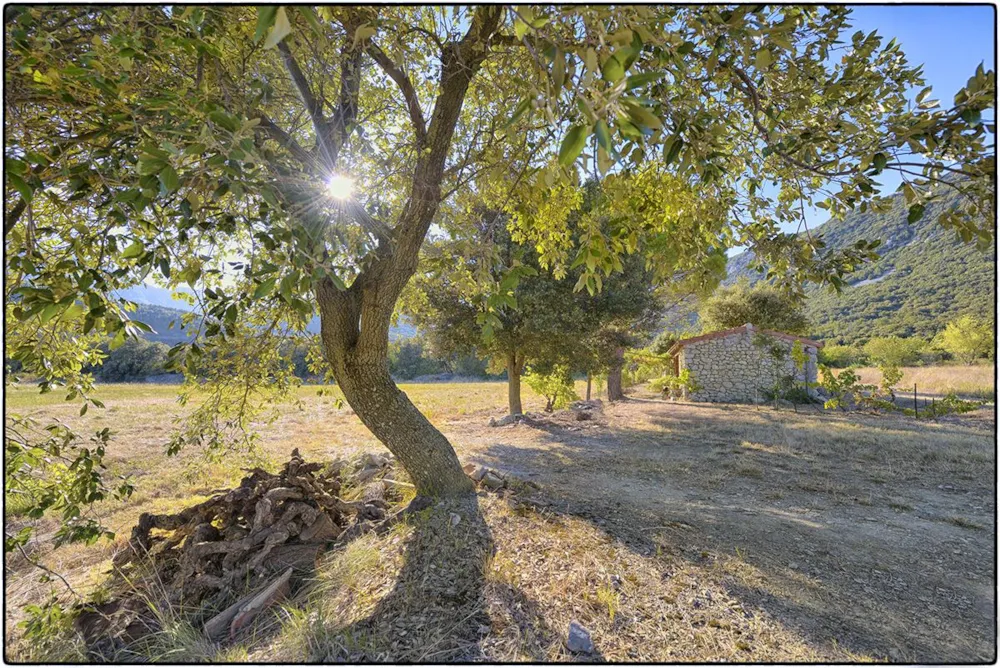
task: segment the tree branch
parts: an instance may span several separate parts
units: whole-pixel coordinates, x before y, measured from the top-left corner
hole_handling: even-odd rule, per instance
[[[313,167],[315,162],[311,154],[307,151],[290,135],[278,126],[262,112],[258,111],[252,113],[260,118],[260,123],[257,127],[288,150],[300,163],[307,167]]]
[[[6,237],[17,223],[26,208],[27,204],[26,200],[22,196],[9,212],[5,211],[3,227],[4,231],[4,237]]]
[[[334,167],[339,151],[337,147],[330,143],[328,136],[328,128],[322,112],[322,103],[315,98],[305,76],[294,57],[286,41],[279,42],[278,47],[287,70],[311,118],[316,136],[318,146],[330,170]]]
[[[427,136],[426,124],[422,113],[416,92],[407,74],[388,57],[377,44],[372,41],[367,48],[368,53],[380,67],[397,85],[402,93],[407,105],[411,121],[416,135],[418,148],[422,148],[426,142]]]

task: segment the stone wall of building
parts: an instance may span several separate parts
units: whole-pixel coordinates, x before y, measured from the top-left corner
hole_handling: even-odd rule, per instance
[[[817,349],[810,345],[803,345],[803,350],[808,357],[804,370],[796,370],[791,354],[794,345],[792,341],[768,336],[769,344],[763,347],[754,344],[757,332],[752,329],[733,333],[725,337],[697,341],[686,345],[678,352],[680,369],[688,368],[698,389],[685,397],[693,401],[765,403],[767,393],[773,389],[776,378],[792,375],[801,383],[815,382],[817,377]],[[768,350],[771,343],[782,347],[785,351],[785,359],[778,363]],[[815,396],[816,390],[809,387],[809,393]]]

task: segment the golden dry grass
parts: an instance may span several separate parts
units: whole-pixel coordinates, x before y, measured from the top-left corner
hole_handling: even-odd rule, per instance
[[[995,400],[995,365],[983,365],[948,365],[917,367],[902,367],[903,378],[897,387],[911,391],[915,383],[919,394],[944,395],[953,392],[959,396]],[[863,383],[877,384],[881,378],[879,369],[871,367],[862,367],[858,371]]]

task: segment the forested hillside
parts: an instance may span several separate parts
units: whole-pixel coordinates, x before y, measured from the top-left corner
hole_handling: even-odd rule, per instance
[[[828,342],[859,343],[873,336],[897,335],[930,338],[957,316],[968,314],[992,321],[995,301],[995,250],[983,251],[960,241],[953,232],[941,228],[936,221],[940,212],[956,203],[956,197],[946,197],[930,205],[922,219],[911,225],[907,223],[907,210],[900,195],[890,211],[882,214],[854,212],[840,221],[832,220],[811,232],[822,235],[831,247],[843,247],[862,239],[882,239],[879,260],[860,269],[851,276],[850,285],[839,294],[813,285],[807,288],[807,314],[813,325],[811,334]],[[729,284],[743,275],[757,281],[761,276],[748,268],[751,257],[744,253],[729,259]]]

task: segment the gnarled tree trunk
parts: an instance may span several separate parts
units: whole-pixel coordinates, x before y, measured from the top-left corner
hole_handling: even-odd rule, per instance
[[[440,88],[429,122],[425,121],[418,99],[404,69],[372,42],[366,52],[399,88],[409,111],[417,149],[409,195],[393,228],[380,224],[368,229],[379,241],[350,287],[340,291],[328,277],[318,281],[315,286],[321,321],[321,337],[325,356],[346,399],[364,424],[397,458],[411,476],[419,494],[440,495],[467,493],[474,489],[448,440],[429,422],[391,380],[388,363],[388,335],[394,306],[407,282],[417,269],[418,253],[441,200],[441,186],[454,132],[470,82],[489,52],[491,38],[499,26],[504,10],[498,6],[478,7],[462,40],[447,43],[442,51]],[[323,115],[286,43],[280,47],[289,72],[311,114]],[[328,127],[321,117],[313,121],[325,159],[334,167],[343,137],[327,137]],[[357,114],[357,86],[344,85],[341,92],[342,102],[333,127],[340,128]],[[361,60],[344,60],[349,75]]]
[[[389,373],[387,333],[391,317],[372,309],[364,309],[356,291],[339,292],[328,280],[319,286],[319,300],[321,311],[321,338],[326,358],[348,403],[368,429],[394,454],[410,476],[420,494],[435,496],[467,493],[474,489],[472,482],[464,473],[454,450],[445,436],[421,413],[395,384]],[[376,319],[385,327],[386,335],[379,338],[361,338],[358,327],[350,325],[359,321],[373,324]]]
[[[520,383],[523,364],[523,360],[518,360],[517,353],[510,353],[508,357],[506,368],[508,377],[508,402],[510,415],[518,415],[523,413],[521,401],[521,387]]]
[[[615,356],[609,368],[607,382],[608,401],[614,401],[624,399],[624,395],[622,387],[622,371],[625,363],[624,354],[624,348],[617,348],[615,352]]]

